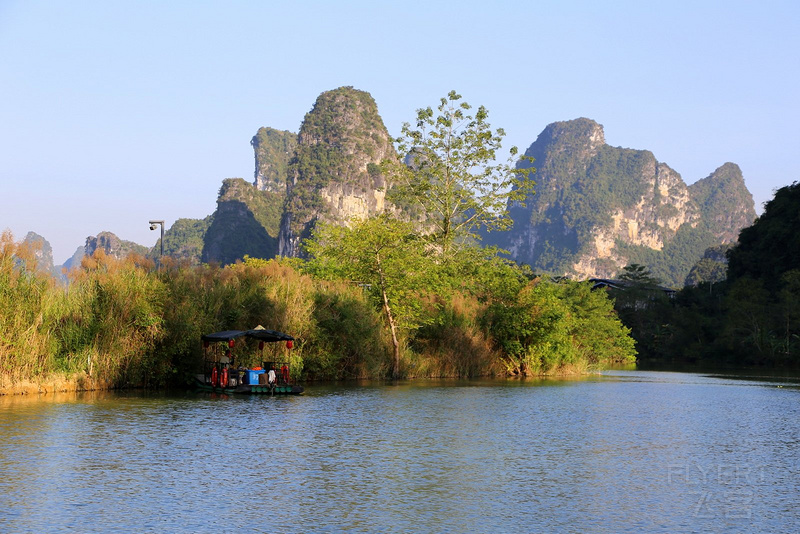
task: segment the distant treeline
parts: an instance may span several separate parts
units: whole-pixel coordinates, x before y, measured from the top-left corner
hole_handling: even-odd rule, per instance
[[[6,387],[22,380],[43,381],[54,376],[70,379],[88,379],[118,387],[154,387],[185,383],[202,365],[202,333],[262,326],[289,333],[298,339],[290,353],[295,374],[304,379],[386,378],[392,375],[394,364],[391,338],[375,288],[321,273],[326,270],[311,260],[249,260],[225,267],[179,265],[166,258],[161,266],[137,255],[119,261],[98,251],[70,273],[67,287],[36,270],[34,255],[5,232],[0,241],[0,372]],[[587,284],[564,281],[556,283],[535,278],[516,266],[490,254],[471,258],[461,266],[449,262],[450,276],[431,276],[427,287],[417,285],[403,295],[403,307],[414,309],[414,320],[396,326],[400,344],[399,377],[459,377],[580,372],[597,366],[634,360],[633,342],[604,292],[591,291]],[[255,347],[237,346],[241,363],[254,363]],[[277,344],[266,349],[285,354],[286,346]]]
[[[773,199],[766,204],[764,212],[752,226],[742,230],[737,243],[728,252],[727,280],[717,282],[704,282],[684,288],[671,300],[652,291],[649,306],[638,308],[625,303],[625,298],[618,299],[617,306],[624,322],[632,328],[641,359],[664,362],[691,362],[712,365],[797,367],[800,363],[800,184],[795,183],[778,190]]]

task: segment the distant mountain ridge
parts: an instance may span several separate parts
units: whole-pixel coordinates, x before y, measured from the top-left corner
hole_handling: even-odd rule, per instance
[[[65,279],[64,271],[68,271],[79,265],[83,257],[92,255],[100,248],[106,255],[121,259],[133,253],[144,256],[149,253],[147,247],[125,240],[121,239],[111,232],[103,231],[94,236],[88,236],[83,246],[78,247],[72,257],[68,258],[63,265],[54,265],[52,249],[51,245],[44,237],[34,232],[29,232],[22,242],[31,248],[37,261],[37,267],[39,271],[50,273],[57,279]]]
[[[379,170],[379,163],[394,152],[391,139],[378,112],[376,103],[369,93],[348,86],[321,93],[303,121],[298,134],[265,127],[260,128],[250,142],[254,150],[255,170],[252,185],[240,178],[224,180],[217,201],[217,209],[202,232],[202,254],[196,261],[229,264],[246,256],[272,258],[279,254],[290,257],[302,255],[301,241],[310,236],[318,220],[346,225],[352,217],[362,218],[382,212],[385,206],[386,184]],[[165,235],[165,243],[173,238],[173,230],[169,229]]]
[[[54,264],[52,248],[49,242],[42,236],[34,232],[30,231],[23,240],[22,243],[28,246],[36,259],[37,269],[41,272],[45,272],[51,274],[56,277],[60,277],[60,268]]]
[[[523,204],[508,206],[514,225],[510,231],[484,234],[484,243],[502,247],[516,261],[529,264],[537,272],[581,278],[614,276],[628,263],[646,264],[665,284],[679,286],[707,248],[735,241],[740,230],[755,221],[754,203],[737,164],[725,163],[707,177],[687,187],[680,175],[648,151],[608,146],[601,125],[588,118],[549,124],[525,152],[534,159],[536,192]],[[296,133],[261,126],[251,140],[255,166],[252,183],[239,177],[222,180],[215,212],[203,219],[178,219],[164,234],[164,254],[194,264],[204,262],[233,263],[246,255],[263,258],[302,255],[301,245],[319,221],[345,225],[353,218],[365,218],[392,208],[384,197],[391,186],[381,174],[380,162],[396,153],[372,95],[349,86],[321,93]],[[92,254],[98,247],[117,258],[134,251],[156,259],[160,251],[160,242],[152,249],[121,240],[109,232],[101,232],[66,262],[65,267],[78,265],[83,254]]]
[[[740,229],[753,223],[756,217],[752,196],[746,187],[739,166],[727,162],[706,178],[688,187],[677,172],[657,160],[651,152],[606,145],[602,126],[591,119],[582,118],[549,124],[525,153],[534,158],[536,191],[525,203],[509,206],[514,225],[509,232],[486,235],[485,241],[509,251],[511,259],[528,264],[536,271],[581,278],[614,276],[628,263],[646,264],[665,284],[681,286],[688,272],[706,248],[735,240]],[[518,165],[524,169],[532,164],[525,162]]]

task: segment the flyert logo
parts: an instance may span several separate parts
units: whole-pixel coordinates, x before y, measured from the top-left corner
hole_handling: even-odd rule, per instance
[[[745,464],[726,464],[704,465],[697,463],[675,464],[667,466],[667,484],[686,486],[686,494],[694,500],[692,514],[695,518],[704,519],[724,518],[729,519],[752,519],[756,493],[755,488],[765,483],[767,479],[765,466]]]

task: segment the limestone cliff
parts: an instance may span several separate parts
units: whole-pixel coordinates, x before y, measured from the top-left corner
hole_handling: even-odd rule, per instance
[[[736,164],[728,162],[717,169],[709,176],[696,182],[688,187],[693,198],[707,219],[719,242],[723,243],[736,242],[740,229],[753,225],[756,215],[753,206],[754,202],[751,194],[745,185],[741,170]]]
[[[61,267],[63,270],[68,272],[74,268],[80,266],[81,261],[85,254],[85,246],[79,246],[71,257],[66,260]]]
[[[297,134],[287,131],[278,130],[266,127],[261,127],[250,142],[254,150],[255,162],[254,185],[258,190],[278,193],[285,196],[288,169],[288,165],[297,145]]]
[[[288,163],[297,143],[297,134],[261,126],[250,142],[254,151],[255,165],[254,180],[252,185],[239,178],[224,180],[219,192],[215,213],[202,219],[179,219],[165,232],[164,255],[193,264],[212,261],[224,264],[232,263],[246,255],[268,258],[274,257],[277,252],[277,239],[282,209],[285,201]],[[149,255],[155,259],[161,253],[159,241]]]
[[[734,243],[728,243],[714,247],[711,247],[706,250],[702,257],[691,269],[685,280],[684,286],[697,286],[702,283],[717,283],[726,279],[727,263],[728,265],[727,253],[732,247]]]
[[[36,259],[36,267],[38,271],[47,273],[59,278],[61,277],[60,269],[54,265],[53,254],[51,244],[42,236],[32,231],[27,233],[26,237],[23,239],[23,243],[29,247]]]
[[[348,86],[320,94],[311,111],[305,117],[299,132],[297,147],[288,167],[287,199],[280,225],[279,254],[285,256],[296,256],[300,254],[299,246],[302,240],[308,237],[317,221],[345,224],[353,217],[364,218],[383,211],[386,185],[378,166],[382,160],[394,154],[391,139],[378,113],[377,105],[369,93]]]
[[[84,251],[84,256],[92,256],[96,250],[101,249],[108,255],[117,259],[122,259],[133,253],[145,256],[148,252],[148,248],[133,242],[121,239],[111,232],[104,231],[95,236],[91,236],[87,237]]]
[[[278,228],[283,200],[283,195],[276,192],[260,191],[253,185],[240,178],[224,179],[217,202],[217,208],[203,237],[202,262],[232,263],[246,255],[259,258],[271,258],[276,255]]]
[[[740,229],[755,220],[753,200],[736,165],[727,163],[707,178],[687,187],[680,175],[664,163],[658,162],[650,151],[608,146],[605,142],[602,126],[588,118],[549,124],[525,153],[535,159],[537,193],[526,200],[526,206],[512,205],[510,211],[515,225],[509,232],[487,236],[487,241],[507,249],[515,260],[529,264],[537,271],[582,278],[615,276],[626,264],[634,262],[646,265],[664,282],[673,285],[682,285],[688,271],[707,247],[735,240]]]

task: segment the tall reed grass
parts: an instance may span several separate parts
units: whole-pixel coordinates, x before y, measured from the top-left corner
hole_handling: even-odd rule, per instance
[[[222,268],[216,265],[191,266],[165,259],[159,267],[139,255],[117,260],[99,251],[72,270],[66,286],[37,270],[34,251],[14,242],[8,231],[0,236],[0,389],[21,381],[43,381],[55,376],[120,387],[157,387],[188,382],[203,366],[202,334],[231,329],[244,330],[260,326],[289,333],[297,339],[291,351],[282,344],[269,344],[262,354],[255,343],[237,343],[237,363],[248,365],[289,359],[295,378],[312,379],[385,378],[393,368],[391,344],[381,314],[360,287],[348,281],[316,280],[298,268],[296,260],[249,260]],[[401,332],[402,351],[401,370],[404,377],[469,377],[580,368],[618,358],[631,361],[633,348],[604,295],[576,285],[530,283],[518,290],[507,290],[499,302],[480,292],[456,291],[423,295],[421,305],[428,317],[420,328]]]
[[[53,368],[53,339],[51,333],[50,312],[57,304],[58,297],[54,280],[37,270],[35,251],[26,245],[15,243],[11,232],[5,231],[0,237],[0,385],[10,383],[22,377],[35,377]]]

